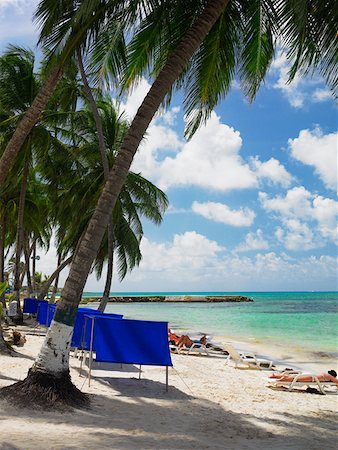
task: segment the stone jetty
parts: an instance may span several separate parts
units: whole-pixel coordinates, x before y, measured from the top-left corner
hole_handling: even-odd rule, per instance
[[[253,299],[245,296],[237,295],[230,295],[198,296],[191,295],[189,296],[128,296],[110,297],[108,302],[188,302],[212,303],[229,302],[253,302]]]

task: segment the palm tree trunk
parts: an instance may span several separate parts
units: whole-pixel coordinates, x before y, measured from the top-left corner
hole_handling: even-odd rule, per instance
[[[0,283],[4,283],[5,281],[5,275],[4,271],[5,267],[5,246],[6,226],[6,222],[5,217],[2,217],[0,223]],[[7,308],[6,305],[5,293],[0,294],[0,300],[3,307],[3,311],[5,312]]]
[[[104,312],[104,311],[109,300],[109,298],[111,287],[113,274],[114,256],[114,236],[112,235],[112,239],[110,240],[108,235],[108,256],[107,269],[106,280],[102,298],[101,297],[100,303],[98,309],[99,311]],[[108,231],[109,233],[109,228]]]
[[[134,156],[145,132],[158,109],[172,85],[180,75],[188,62],[224,10],[229,0],[211,0],[195,23],[187,33],[175,51],[168,59],[138,110],[125,138],[105,186],[98,201],[95,211],[90,221],[79,248],[75,255],[63,292],[61,306],[73,305],[77,306],[93,261],[95,257],[100,244],[111,213],[126,178]]]
[[[109,164],[106,152],[106,147],[102,123],[98,108],[87,79],[83,63],[81,52],[79,48],[77,48],[76,52],[82,81],[84,85],[84,90],[90,105],[93,115],[96,127],[98,141],[101,158],[101,162],[103,169],[104,175],[104,179],[107,180],[109,175]]]
[[[101,119],[97,105],[87,79],[83,63],[81,52],[78,47],[76,51],[82,81],[84,85],[84,89],[92,111],[95,122],[99,147],[104,175],[104,180],[107,181],[109,176],[109,162],[107,156],[103,128]],[[105,286],[102,298],[98,309],[103,312],[109,299],[109,295],[112,281],[113,271],[114,247],[113,224],[112,216],[109,220],[107,229],[108,243],[108,254],[107,273]]]
[[[48,293],[48,291],[53,281],[58,277],[60,273],[72,260],[73,256],[69,256],[66,260],[59,264],[57,268],[49,278],[42,284],[38,293],[37,296],[38,299],[44,299],[44,298]]]
[[[58,287],[59,277],[60,272],[58,272],[55,278],[55,282],[53,286],[51,299],[50,303],[55,303],[55,300]],[[61,266],[62,262],[62,258],[61,254],[58,254],[58,258],[57,267]]]
[[[14,289],[14,298],[18,303],[18,311],[19,315],[21,314],[20,297],[20,290],[21,286],[20,281],[20,260],[23,247],[24,243],[24,218],[25,206],[26,194],[28,182],[29,168],[30,158],[26,154],[24,165],[21,185],[19,202],[18,215],[17,225],[16,248],[15,262]]]
[[[72,404],[76,396],[81,404],[86,403],[87,399],[71,384],[69,373],[69,350],[77,309],[86,280],[105,231],[114,206],[126,178],[134,156],[145,132],[160,105],[173,84],[180,75],[188,62],[200,45],[224,10],[229,0],[210,0],[202,13],[184,37],[163,68],[149,91],[138,111],[125,138],[108,179],[98,201],[96,208],[74,258],[63,290],[62,297],[57,306],[53,320],[41,349],[26,379],[1,390],[2,396],[11,398],[18,402],[25,391],[25,402],[27,402],[27,392],[34,388],[34,392],[30,395],[29,402],[36,402],[36,392],[46,400],[48,396],[41,386],[48,386],[48,393],[54,385],[53,391],[62,396],[65,403]],[[71,401],[65,395],[64,385],[75,394]]]
[[[35,280],[36,272],[36,239],[35,237],[33,244],[32,253],[33,251],[32,260],[32,287],[34,295],[35,297],[36,295],[36,278]]]
[[[25,275],[27,275],[27,264],[29,268],[30,280],[31,278],[31,274],[30,267],[29,263],[31,254],[33,249],[33,244],[30,248],[28,245],[28,241],[26,244],[25,257],[25,265],[24,269],[21,274],[20,281],[20,286],[22,286],[24,279]],[[31,287],[32,285],[32,279],[31,281]]]
[[[10,141],[7,145],[3,154],[0,160],[0,186],[3,184],[7,177],[11,167],[20,149],[24,143],[27,137],[36,123],[38,121],[42,111],[45,107],[53,92],[58,81],[62,74],[62,66],[56,65],[47,76],[39,92],[33,102],[31,107],[28,109],[23,118],[17,127]]]
[[[30,259],[30,253],[29,244],[27,240],[26,240],[24,248],[25,260],[25,267],[27,282],[27,296],[30,297],[32,293],[32,283],[30,269],[30,263],[29,265]],[[20,283],[22,286],[23,281]]]

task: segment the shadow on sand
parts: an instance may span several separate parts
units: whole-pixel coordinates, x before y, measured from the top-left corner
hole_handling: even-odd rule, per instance
[[[165,384],[145,379],[104,377],[95,379],[99,382],[96,389],[98,393],[90,394],[92,407],[88,410],[75,410],[64,413],[16,408],[3,402],[0,403],[0,423],[4,424],[5,419],[31,421],[31,430],[17,430],[10,437],[1,427],[1,434],[5,439],[0,450],[16,450],[20,440],[27,443],[26,448],[33,449],[34,439],[41,438],[40,427],[42,423],[48,426],[48,436],[49,448],[114,449],[124,450],[131,449],[223,449],[250,449],[258,446],[262,449],[335,449],[336,438],[335,418],[329,414],[317,418],[313,415],[303,415],[301,411],[297,414],[278,414],[274,418],[247,414],[231,411],[215,402],[191,396],[174,387],[170,387],[169,392],[165,393]],[[100,393],[100,383],[112,390],[109,397]],[[273,433],[266,430],[267,422],[274,431]],[[68,425],[76,427],[76,432]]]

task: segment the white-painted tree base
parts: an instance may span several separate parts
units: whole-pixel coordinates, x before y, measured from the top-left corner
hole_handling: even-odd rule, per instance
[[[41,348],[40,352],[35,361],[34,366],[36,369],[57,375],[69,369],[69,351],[73,330],[73,326],[66,325],[52,320],[50,327],[47,332],[44,342]]]

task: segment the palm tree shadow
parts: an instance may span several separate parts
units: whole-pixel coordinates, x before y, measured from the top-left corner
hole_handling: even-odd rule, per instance
[[[0,373],[0,379],[12,381],[17,382],[15,381],[19,381],[19,379],[17,378],[9,377]],[[1,446],[0,448],[1,450]]]
[[[139,379],[135,378],[103,377],[95,380],[102,384],[108,385],[118,393],[117,396],[133,398],[135,394],[135,389],[136,387],[139,397],[153,399],[161,399],[170,401],[174,399],[179,400],[186,400],[194,398],[174,386],[170,386],[170,380],[169,384],[167,392],[165,383],[144,378]]]
[[[142,368],[141,371],[141,378],[139,378],[140,371],[139,367],[132,364],[101,363],[93,362],[92,369],[96,371],[98,370],[103,373],[107,371],[117,373],[132,374],[128,377],[118,377],[111,374],[113,376],[107,376],[100,374],[93,374],[92,379],[101,384],[110,387],[120,394],[118,394],[119,396],[128,397],[133,397],[135,394],[135,388],[139,391],[139,395],[146,398],[177,399],[190,398],[192,397],[173,386],[170,386],[170,377],[169,375],[168,391],[166,391],[166,386],[165,382],[155,381],[142,376]],[[88,372],[84,373],[84,367],[81,371],[77,366],[72,368],[85,377],[84,384],[88,382]],[[165,380],[165,368],[163,371],[163,380]],[[87,365],[85,365],[86,371],[87,369]]]
[[[26,354],[19,352],[16,348],[16,351],[15,349],[12,355],[12,357],[17,358],[15,357],[22,359],[20,358],[25,359],[26,359],[34,361],[35,359],[35,357],[30,356]]]
[[[229,410],[226,406],[213,401],[188,395],[176,388],[170,388],[168,393],[163,392],[164,384],[144,379],[140,380],[120,378],[102,379],[102,383],[107,383],[116,391],[105,395],[98,393],[90,394],[92,407],[88,410],[73,410],[66,412],[53,412],[46,410],[19,408],[0,402],[0,422],[5,419],[31,421],[29,436],[26,429],[17,428],[13,440],[13,450],[17,450],[17,444],[24,439],[34,444],[34,438],[38,443],[41,438],[38,423],[50,423],[50,435],[62,446],[67,439],[73,439],[74,428],[81,431],[76,438],[77,448],[98,448],[102,449],[115,448],[122,450],[138,448],[157,449],[202,449],[211,448],[216,450],[259,447],[262,449],[283,448],[287,438],[288,448],[313,450],[320,448],[335,448],[332,444],[336,442],[334,418],[330,413],[321,417],[305,414],[301,412],[276,414],[268,417],[240,412],[240,404],[238,411]],[[96,392],[100,391],[100,385],[96,384]],[[3,450],[12,449],[5,446]],[[316,446],[311,446],[312,441]]]
[[[8,442],[2,442],[4,443],[0,443],[0,450],[22,450],[19,447],[15,446],[12,444]]]

